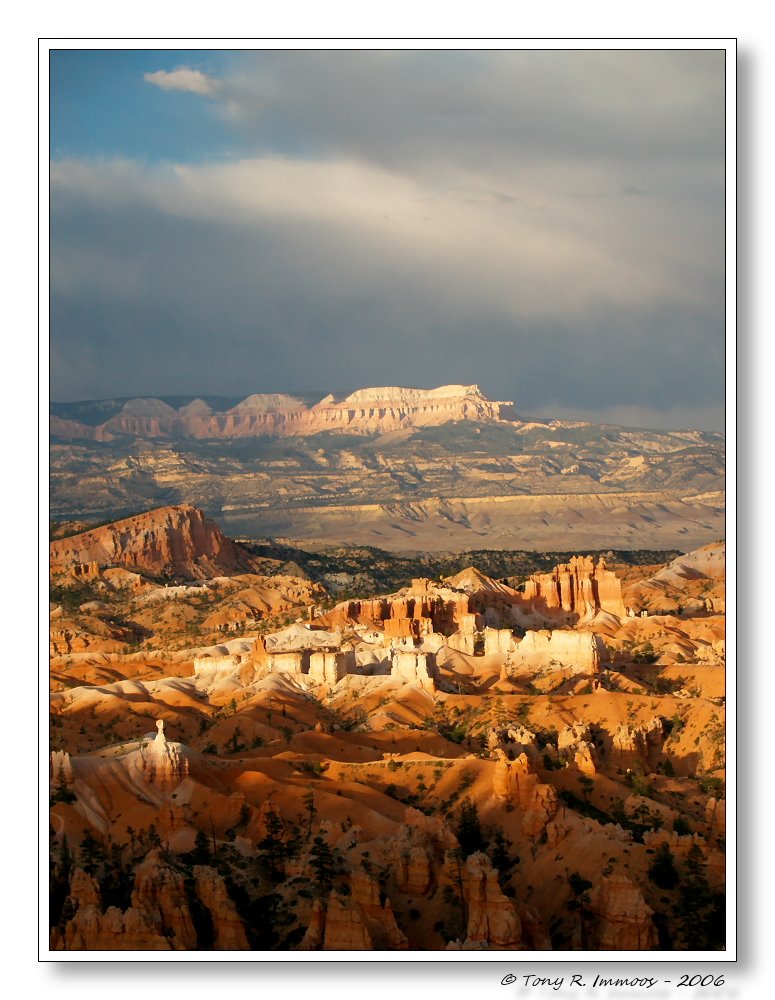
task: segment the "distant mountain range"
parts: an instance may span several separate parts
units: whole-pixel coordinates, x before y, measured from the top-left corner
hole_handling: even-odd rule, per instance
[[[218,518],[230,533],[251,537],[283,537],[313,544],[366,544],[401,551],[477,548],[563,549],[602,548],[693,548],[724,537],[724,435],[693,430],[657,431],[571,421],[521,420],[511,402],[489,401],[474,384],[426,390],[383,387],[319,399],[281,394],[255,394],[243,399],[216,397],[144,398],[51,404],[51,516],[103,520],[166,504],[193,503]]]
[[[167,400],[148,397],[53,405],[51,409],[51,433],[59,438],[110,441],[123,436],[190,438],[210,440],[262,436],[286,437],[311,435],[330,430],[364,434],[381,433],[416,426],[433,426],[456,420],[500,420],[513,416],[513,404],[488,401],[476,385],[451,385],[429,390],[386,387],[359,390],[340,399],[330,394],[311,405],[308,398],[283,394],[253,394],[237,402],[217,397]]]

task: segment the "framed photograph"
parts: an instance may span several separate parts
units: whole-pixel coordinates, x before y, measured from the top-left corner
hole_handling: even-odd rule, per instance
[[[49,587],[48,729],[41,758],[41,961],[500,962],[501,994],[556,987],[539,963],[568,963],[563,988],[660,985],[718,986],[736,953],[735,720],[734,454],[735,404],[735,42],[723,39],[401,40],[126,41],[95,39],[40,42],[42,293],[50,302],[40,335],[47,344]]]

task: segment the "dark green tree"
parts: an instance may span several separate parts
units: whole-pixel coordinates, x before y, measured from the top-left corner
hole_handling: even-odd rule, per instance
[[[331,849],[322,836],[318,835],[314,838],[310,856],[310,866],[314,874],[315,881],[316,895],[320,897],[327,896],[331,890],[335,874],[335,859]]]
[[[479,818],[477,805],[467,797],[461,805],[457,814],[457,822],[454,831],[460,845],[461,852],[464,859],[475,852],[486,850],[487,842],[484,837]]]
[[[57,783],[56,788],[51,797],[51,802],[52,806],[56,802],[71,803],[76,801],[76,796],[68,786],[63,768],[60,764],[57,775]]]
[[[680,889],[678,911],[681,918],[681,929],[685,947],[690,950],[710,950],[723,947],[725,935],[725,899],[723,894],[712,891],[707,878],[705,857],[698,844],[694,844],[690,850],[684,863]]]
[[[193,864],[208,864],[211,857],[211,845],[210,838],[203,830],[198,829],[195,838],[194,848],[192,852],[191,851]]]
[[[307,839],[311,837],[312,830],[314,819],[317,813],[314,798],[314,794],[311,787],[309,787],[303,798],[303,803],[308,816]]]
[[[256,846],[259,854],[264,861],[269,871],[272,882],[276,884],[283,880],[283,863],[288,853],[284,838],[285,829],[283,821],[276,809],[271,809],[267,814],[265,823],[266,834]]]
[[[78,856],[78,862],[81,868],[89,875],[94,875],[105,862],[105,852],[102,844],[92,835],[90,831],[86,831],[80,845]]]
[[[648,874],[651,879],[660,889],[673,889],[679,881],[680,877],[674,863],[674,859],[667,842],[662,842],[657,849],[653,860],[648,870]]]
[[[507,876],[519,861],[519,857],[514,857],[509,853],[509,849],[511,842],[507,840],[502,829],[502,828],[495,826],[492,836],[491,851],[490,857],[493,864],[500,876]]]
[[[60,847],[58,863],[59,869],[63,876],[69,879],[70,874],[73,866],[73,855],[69,848],[67,834],[63,835]]]

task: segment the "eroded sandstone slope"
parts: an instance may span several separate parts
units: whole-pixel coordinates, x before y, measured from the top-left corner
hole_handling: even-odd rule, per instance
[[[648,580],[669,577],[671,593],[685,593],[681,612],[655,613],[602,560],[574,557],[518,586],[490,578],[473,566],[442,580],[419,577],[394,594],[367,593],[332,605],[308,580],[241,575],[166,588],[133,567],[90,570],[91,599],[76,607],[84,578],[58,574],[52,634],[63,615],[143,627],[156,638],[137,649],[58,651],[51,663],[51,947],[56,950],[501,950],[529,951],[706,950],[723,946],[725,861],[724,613],[690,600],[699,579],[721,583],[722,558],[712,549],[649,570]],[[238,597],[265,605],[265,617],[244,620],[237,637],[207,644],[209,613]],[[161,640],[188,609],[195,611],[188,647],[172,650]],[[285,623],[272,616],[278,608],[290,609]]]

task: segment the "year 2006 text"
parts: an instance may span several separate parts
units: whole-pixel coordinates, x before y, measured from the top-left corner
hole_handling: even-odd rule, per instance
[[[595,975],[593,981],[578,974],[567,977],[546,977],[530,974],[517,975],[507,974],[501,981],[501,985],[509,985],[519,982],[523,988],[543,987],[558,991],[564,986],[585,988],[612,987],[633,987],[643,989],[649,989],[659,984],[672,985],[679,987],[719,987],[724,985],[724,976],[711,974],[683,974],[677,981],[669,979],[645,976],[623,977],[612,977]]]

